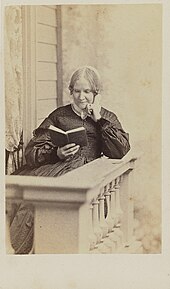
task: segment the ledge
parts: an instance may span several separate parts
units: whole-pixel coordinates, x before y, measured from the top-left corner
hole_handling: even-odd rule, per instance
[[[104,187],[104,186],[125,172],[133,169],[136,158],[131,155],[133,154],[129,154],[120,160],[110,159],[104,157],[100,158],[93,161],[62,176],[56,178],[54,177],[43,177],[12,175],[6,176],[6,198],[8,199],[19,200],[23,199],[27,201],[33,202],[37,201],[40,202],[71,202],[82,203],[95,197],[96,191],[98,192],[98,188]]]

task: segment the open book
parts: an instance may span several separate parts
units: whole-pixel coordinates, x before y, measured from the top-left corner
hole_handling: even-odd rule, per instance
[[[86,131],[84,127],[80,127],[66,131],[64,131],[52,125],[50,125],[49,130],[52,142],[57,146],[61,147],[67,144],[71,143],[75,143],[76,145],[85,146],[87,145],[87,138]]]

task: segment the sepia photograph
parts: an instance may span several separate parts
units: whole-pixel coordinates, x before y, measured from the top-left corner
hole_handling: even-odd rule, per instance
[[[7,255],[63,254],[161,254],[162,250],[162,84],[162,5],[157,3],[143,4],[71,4],[59,5],[9,5],[4,7],[4,83],[5,105],[5,204],[6,216],[5,220],[6,234],[5,246]]]

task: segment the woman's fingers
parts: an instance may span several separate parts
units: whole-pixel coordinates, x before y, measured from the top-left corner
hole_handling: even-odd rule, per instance
[[[92,105],[93,104],[87,104],[86,110],[88,115],[91,115],[93,110]]]
[[[79,145],[75,145],[74,147],[69,148],[66,150],[65,151],[65,155],[67,156],[74,155],[78,150],[80,146]]]
[[[94,103],[90,105],[92,106],[90,108],[91,112],[91,116],[95,122],[99,119],[101,118],[101,113],[100,115],[101,109],[101,103],[100,105],[101,95],[99,94],[95,96]]]
[[[65,151],[66,150],[70,148],[75,147],[77,145],[75,143],[71,143],[69,144],[68,144],[62,147]]]
[[[68,157],[73,155],[79,150],[80,146],[72,143],[72,144],[65,145],[64,147],[59,147],[57,150],[57,155],[58,155],[60,159],[64,159]]]

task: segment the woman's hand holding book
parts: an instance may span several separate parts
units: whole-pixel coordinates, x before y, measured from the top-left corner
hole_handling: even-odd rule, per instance
[[[72,144],[68,144],[62,147],[58,147],[57,152],[57,156],[62,160],[66,159],[71,156],[75,155],[78,151],[80,147],[81,146],[74,144],[76,143],[70,143]]]

